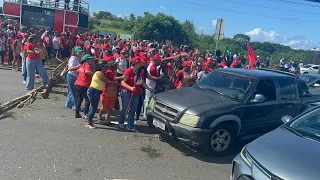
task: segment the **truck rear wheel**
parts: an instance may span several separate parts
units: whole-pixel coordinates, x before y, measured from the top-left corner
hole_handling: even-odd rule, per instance
[[[229,125],[230,124],[222,123],[215,127],[209,137],[205,146],[207,153],[208,153],[212,156],[220,157],[221,156],[226,156],[230,151],[234,145],[235,144],[236,136],[236,130]]]

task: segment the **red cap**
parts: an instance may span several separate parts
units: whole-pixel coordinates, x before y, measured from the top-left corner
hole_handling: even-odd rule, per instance
[[[187,61],[183,62],[183,67],[191,67],[191,62],[190,61]]]
[[[100,49],[100,47],[96,45],[96,46],[93,47],[96,49]]]
[[[140,59],[142,63],[149,63],[149,61],[147,57],[145,56],[140,56]]]
[[[152,60],[161,60],[162,59],[160,55],[158,54],[156,54],[152,56]]]
[[[135,63],[139,61],[140,62],[141,62],[141,58],[139,56],[135,56],[132,60],[132,63]]]

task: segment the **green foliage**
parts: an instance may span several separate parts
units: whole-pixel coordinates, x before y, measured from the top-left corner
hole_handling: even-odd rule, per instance
[[[136,19],[136,21],[133,32],[135,38],[138,39],[149,39],[153,40],[162,41],[167,39],[172,41],[177,44],[179,44],[183,43],[186,36],[184,31],[182,29],[182,25],[172,16],[168,16],[162,13],[159,13],[155,16],[151,14],[146,12],[144,17],[143,17],[139,23],[139,17],[138,19],[138,23]]]
[[[247,35],[243,34],[236,34],[233,38],[233,40],[239,42],[243,43],[247,41],[250,41],[251,38]]]
[[[100,11],[92,14],[94,15],[89,18],[89,29],[112,31],[118,34],[123,33],[130,33],[134,34],[135,39],[145,39],[161,41],[168,40],[172,40],[174,44],[180,46],[181,44],[188,45],[192,48],[199,48],[204,54],[207,49],[214,53],[216,42],[213,35],[201,34],[197,34],[195,26],[193,22],[189,20],[187,20],[181,23],[172,16],[169,16],[162,13],[154,15],[146,11],[143,16],[136,16],[132,13],[127,17],[123,18],[113,15],[109,12]],[[317,63],[319,63],[320,57],[314,51],[294,50],[288,46],[267,42],[259,43],[261,42],[250,42],[257,55],[259,55],[262,60],[268,57],[271,59],[271,64],[279,63],[280,58],[285,58],[291,61],[296,60],[302,60],[306,63],[313,63],[313,59]],[[250,36],[243,34],[236,34],[232,39],[228,38],[225,38],[219,41],[217,49],[219,49],[223,52],[227,46],[228,50],[234,54],[240,53],[245,56],[247,55],[247,48],[245,42],[250,40]]]

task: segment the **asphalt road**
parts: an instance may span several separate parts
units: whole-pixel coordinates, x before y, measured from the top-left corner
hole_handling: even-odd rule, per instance
[[[1,179],[61,179],[66,180],[77,179],[134,179],[159,180],[164,179],[225,180],[229,179],[231,170],[231,161],[235,154],[239,152],[242,147],[238,146],[230,157],[216,158],[210,157],[202,152],[198,152],[168,139],[162,140],[158,137],[157,131],[148,127],[144,122],[137,122],[138,134],[119,130],[114,126],[101,126],[97,129],[91,130],[85,128],[85,121],[81,119],[75,119],[73,111],[64,108],[66,87],[54,88],[54,94],[50,94],[50,99],[38,99],[32,104],[20,109],[13,109],[7,118],[0,120],[0,164],[1,168],[0,173]],[[0,74],[11,78],[0,78],[1,89],[0,87],[1,101],[21,94],[25,91],[20,89],[22,82],[13,72],[0,70]],[[112,116],[114,121],[119,117]],[[13,78],[18,82],[12,82]],[[7,97],[1,97],[5,93]]]
[[[23,84],[23,78],[21,72],[14,72],[10,70],[8,70],[0,69],[0,103],[4,103],[11,100],[15,98],[23,95],[28,92],[25,89],[25,84]]]

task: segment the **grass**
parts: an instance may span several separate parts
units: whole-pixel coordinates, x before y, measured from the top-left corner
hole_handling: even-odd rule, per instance
[[[94,29],[97,30],[98,30],[110,32],[114,32],[118,35],[123,34],[132,34],[128,31],[117,28],[113,27],[112,28],[111,21],[107,20],[100,20],[100,22],[107,25],[107,27],[105,28],[100,26],[96,26],[95,24]]]

